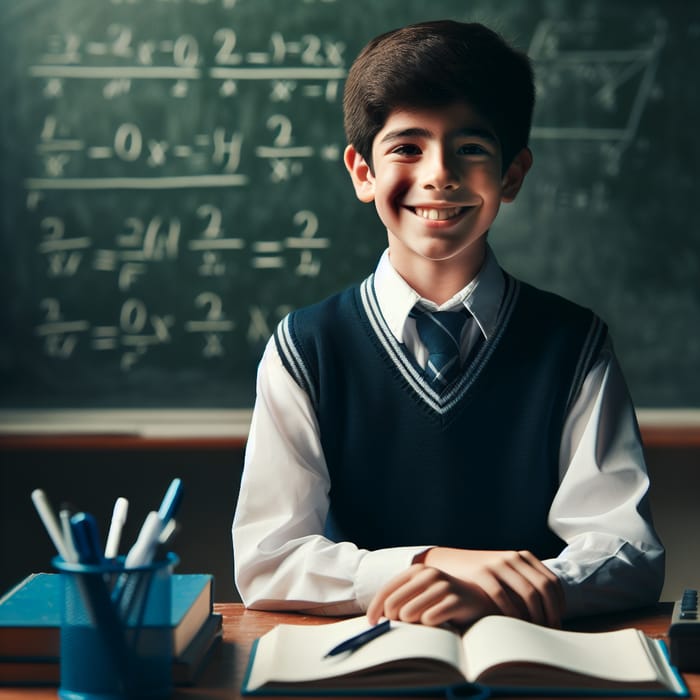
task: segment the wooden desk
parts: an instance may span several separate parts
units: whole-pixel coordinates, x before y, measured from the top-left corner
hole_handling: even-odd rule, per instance
[[[188,699],[221,699],[234,700],[240,697],[240,687],[250,650],[253,641],[276,625],[282,623],[304,624],[311,625],[328,623],[338,619],[288,613],[268,613],[245,610],[241,604],[215,604],[215,610],[223,614],[223,642],[217,647],[202,674],[196,687],[176,689],[173,698]],[[612,615],[580,619],[566,626],[571,629],[583,631],[601,631],[618,629],[626,627],[638,627],[653,638],[664,638],[670,620],[671,604],[663,603],[651,608]],[[26,688],[20,689],[0,688],[0,700],[52,700],[58,696],[54,688]],[[700,674],[684,674],[692,696],[700,698]]]

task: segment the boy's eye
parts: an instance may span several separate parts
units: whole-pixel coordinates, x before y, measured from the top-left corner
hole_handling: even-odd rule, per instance
[[[409,156],[418,155],[422,152],[419,147],[413,144],[402,144],[391,150],[393,154]]]
[[[483,155],[488,154],[487,149],[481,145],[476,143],[468,143],[460,146],[457,152],[461,155]]]

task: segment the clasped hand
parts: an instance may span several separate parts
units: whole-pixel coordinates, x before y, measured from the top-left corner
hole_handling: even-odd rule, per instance
[[[536,557],[528,551],[493,551],[465,550],[437,547],[416,558],[413,565],[391,580],[376,593],[367,610],[369,624],[376,624],[380,617],[435,626],[447,623],[463,629],[485,615],[500,614],[519,618],[554,627],[560,626],[564,603],[561,585],[557,577]]]

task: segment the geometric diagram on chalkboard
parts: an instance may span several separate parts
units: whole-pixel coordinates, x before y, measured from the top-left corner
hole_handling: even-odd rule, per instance
[[[666,24],[658,17],[651,26],[626,28],[613,40],[638,43],[630,48],[623,46],[609,47],[610,36],[603,37],[602,22],[560,22],[545,20],[539,22],[527,52],[535,64],[537,85],[537,103],[531,135],[534,140],[589,140],[612,142],[619,155],[635,138],[643,112],[655,89],[654,80],[662,49],[666,40]]]

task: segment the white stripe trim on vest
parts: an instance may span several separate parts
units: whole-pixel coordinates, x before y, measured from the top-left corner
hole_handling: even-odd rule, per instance
[[[602,335],[607,332],[606,326],[598,316],[594,314],[592,322],[583,345],[575,371],[566,405],[568,410],[581,389],[582,384],[594,358],[593,353],[599,350]]]
[[[278,324],[277,337],[279,340],[281,348],[288,360],[290,365],[293,369],[296,381],[299,386],[306,391],[315,407],[317,404],[316,388],[312,381],[307,368],[291,336],[289,328],[289,314]]]

